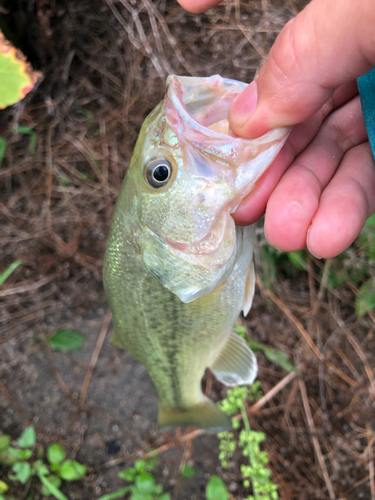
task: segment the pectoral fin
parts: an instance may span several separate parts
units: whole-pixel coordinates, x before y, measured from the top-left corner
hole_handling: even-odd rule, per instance
[[[245,286],[245,290],[243,306],[243,315],[246,317],[250,310],[252,304],[255,291],[255,283],[256,279],[255,272],[254,263],[252,260],[247,276]]]
[[[122,349],[124,349],[124,345],[122,343],[120,338],[114,329],[113,331],[110,338],[109,342],[114,345]]]
[[[257,361],[254,354],[247,345],[244,339],[232,332],[227,342],[214,362],[210,367],[216,378],[226,385],[230,386],[252,384],[257,374]]]

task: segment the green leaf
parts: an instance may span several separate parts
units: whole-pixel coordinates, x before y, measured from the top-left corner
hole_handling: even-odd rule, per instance
[[[194,477],[196,476],[196,472],[194,468],[191,466],[187,464],[185,464],[184,468],[181,474],[182,477],[185,478],[189,478]]]
[[[47,452],[47,457],[50,463],[53,464],[58,464],[62,462],[66,458],[66,454],[63,448],[57,443],[53,443],[48,447]]]
[[[287,252],[287,256],[291,263],[298,269],[302,270],[306,270],[307,269],[307,265],[305,252],[306,251],[302,250],[301,251],[289,252]]]
[[[73,460],[66,460],[62,465],[60,469],[60,476],[64,479],[68,481],[78,480],[85,476],[86,472],[86,467],[78,462]]]
[[[267,245],[263,245],[261,252],[261,259],[262,265],[260,266],[260,270],[262,281],[266,288],[272,288],[272,284],[275,282],[277,273],[276,272],[276,258],[271,247]]]
[[[157,465],[159,459],[160,458],[156,455],[147,460],[145,466],[145,470],[151,471],[151,470],[155,469],[155,468]],[[150,449],[152,450],[148,450],[148,452],[154,450]]]
[[[61,485],[62,482],[60,478],[54,475],[48,475],[50,476],[45,476],[45,479],[57,489],[59,489]],[[52,490],[51,492],[50,487],[45,484],[43,484],[41,491],[43,495],[48,496],[52,494]]]
[[[5,139],[1,137],[0,138],[0,167],[1,167],[5,154],[7,148],[7,144]]]
[[[357,316],[361,316],[366,314],[371,311],[375,308],[375,279],[370,279],[361,285],[355,300],[355,311]]]
[[[142,460],[137,460],[134,465],[135,470],[139,473],[144,472],[145,472],[146,468],[146,461]]]
[[[23,432],[20,437],[17,441],[18,445],[22,448],[29,448],[33,446],[34,446],[36,439],[35,431],[33,427],[29,425]]]
[[[157,498],[159,499],[157,500],[170,500],[170,495],[169,493],[165,493],[163,494]]]
[[[5,493],[7,490],[8,492],[9,487],[8,486],[4,481],[0,480],[0,494]]]
[[[223,481],[220,477],[214,475],[210,479],[207,485],[206,490],[206,494],[207,500],[228,500],[228,494],[227,489]]]
[[[64,329],[59,331],[48,338],[48,341],[51,346],[52,347],[57,350],[70,351],[78,351],[82,346],[84,342],[84,335],[77,331],[68,329]]]
[[[27,263],[26,261],[21,260],[17,260],[8,266],[8,267],[4,272],[0,274],[0,285],[2,285],[5,281],[15,270],[19,265]]]
[[[39,476],[41,475],[45,476],[49,475],[49,470],[46,464],[40,459],[39,459],[34,463],[33,468]]]
[[[263,352],[268,360],[279,365],[288,372],[295,371],[299,371],[296,367],[289,362],[288,355],[282,351],[267,346],[263,344],[252,339],[248,338],[246,343],[249,345],[250,349],[254,351],[254,352],[261,351]]]
[[[22,460],[26,460],[30,458],[31,457],[33,453],[32,450],[28,449],[23,449],[25,450],[19,450],[18,453],[18,459]]]
[[[126,487],[122,489],[115,492],[110,493],[100,497],[96,500],[114,500],[118,498],[122,497],[131,490],[131,487]]]
[[[10,446],[11,440],[9,435],[1,435],[0,438],[0,454],[6,451],[9,447]]]
[[[12,469],[15,473],[18,480],[23,484],[27,482],[31,475],[31,465],[27,462],[18,462],[13,465]]]
[[[38,73],[34,72],[21,51],[15,48],[4,36],[0,30],[0,110],[19,101],[24,98],[27,93],[33,88],[39,75]]]
[[[137,476],[137,471],[135,470],[136,469],[132,467],[118,473],[118,477],[125,480],[129,482],[133,482],[134,481],[136,476]]]
[[[45,475],[41,473],[40,472],[39,477],[43,485],[46,486],[54,497],[59,500],[68,500],[68,499],[51,481],[47,478],[50,477]]]
[[[23,126],[17,126],[12,129],[15,133],[25,134],[30,136],[29,147],[29,153],[32,154],[35,152],[37,141],[37,134],[34,130],[29,127]]]
[[[155,479],[153,475],[145,472],[140,475],[136,477],[135,482],[136,487],[138,488],[139,492],[143,494],[147,494],[151,495],[153,493],[155,485]]]

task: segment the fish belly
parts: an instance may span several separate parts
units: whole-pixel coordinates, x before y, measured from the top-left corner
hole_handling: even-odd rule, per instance
[[[167,290],[144,266],[142,256],[133,241],[133,232],[127,229],[121,216],[115,212],[108,241],[104,267],[104,283],[112,314],[117,341],[145,366],[158,390],[159,398],[159,426],[164,427],[190,424],[217,432],[230,427],[230,421],[201,392],[201,382],[205,369],[217,359],[231,334],[232,328],[243,306],[246,277],[252,258],[254,227],[238,228],[238,239],[242,245],[242,250],[229,278],[212,292],[189,303],[183,303],[178,297]]]

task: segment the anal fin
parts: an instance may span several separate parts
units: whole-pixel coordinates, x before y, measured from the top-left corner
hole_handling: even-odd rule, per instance
[[[114,345],[122,349],[124,349],[124,345],[123,345],[119,336],[115,330],[113,330],[111,335],[110,338],[109,342]]]
[[[224,384],[230,386],[252,384],[256,378],[257,372],[257,361],[254,354],[247,345],[244,339],[232,332],[219,355],[210,367],[216,378]]]

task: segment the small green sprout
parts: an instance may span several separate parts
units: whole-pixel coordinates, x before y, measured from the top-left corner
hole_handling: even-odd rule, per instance
[[[5,139],[2,137],[0,137],[0,167],[1,167],[5,154],[7,148],[7,144]]]
[[[169,493],[163,493],[163,489],[162,485],[157,485],[154,477],[151,472],[156,466],[159,458],[156,456],[148,460],[137,460],[133,466],[123,471],[119,472],[118,476],[122,479],[132,484],[115,492],[107,494],[99,498],[98,500],[113,500],[122,497],[127,493],[131,492],[130,500],[170,500],[170,496]]]
[[[38,477],[41,483],[41,493],[45,496],[53,496],[58,500],[68,500],[66,496],[59,490],[63,480],[70,481],[82,479],[86,475],[86,470],[85,466],[74,460],[66,460],[66,454],[62,447],[57,443],[50,444],[47,449],[47,457],[48,463],[43,461],[44,451],[42,447],[35,450],[36,440],[36,435],[33,427],[29,426],[22,433],[15,446],[11,446],[11,438],[7,435],[0,435],[0,463],[10,468],[8,475],[10,481],[25,484],[30,478],[34,476]],[[0,481],[0,500],[5,500],[4,494],[12,487],[3,481]]]
[[[29,135],[30,137],[28,150],[31,155],[35,153],[37,141],[37,134],[34,130],[29,127],[25,126],[17,126],[12,129],[13,132],[21,134]]]
[[[223,481],[219,476],[213,475],[210,479],[207,485],[206,490],[206,496],[207,500],[228,500],[229,495],[226,487]]]
[[[75,330],[68,329],[64,329],[55,333],[48,337],[48,342],[53,349],[64,351],[70,351],[75,352],[82,348],[85,338],[83,334]]]

